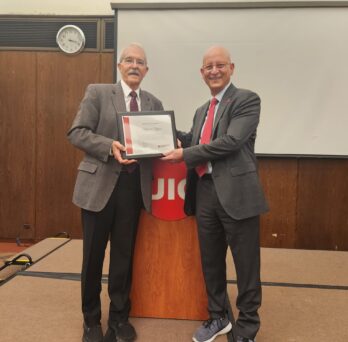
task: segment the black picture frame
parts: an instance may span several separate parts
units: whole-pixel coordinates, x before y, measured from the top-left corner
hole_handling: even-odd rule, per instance
[[[119,141],[126,147],[126,151],[121,153],[123,159],[137,159],[163,157],[163,153],[171,150],[177,148],[177,140],[175,120],[174,111],[142,111],[138,112],[118,112],[117,114],[119,131]],[[160,140],[157,134],[162,134],[163,138],[163,145],[156,145],[156,141]]]

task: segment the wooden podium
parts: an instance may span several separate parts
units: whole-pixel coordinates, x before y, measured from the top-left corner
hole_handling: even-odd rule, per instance
[[[207,305],[207,299],[201,265],[196,224],[194,217],[187,217],[181,220],[173,221],[166,221],[158,219],[143,211],[140,219],[135,251],[132,290],[131,295],[132,307],[131,316],[136,317],[170,318],[196,320],[208,320]]]

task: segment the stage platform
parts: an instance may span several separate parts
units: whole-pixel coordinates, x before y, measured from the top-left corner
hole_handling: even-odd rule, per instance
[[[260,313],[263,322],[256,342],[312,342],[325,341],[348,342],[348,252],[316,251],[262,248],[262,265],[263,303]],[[80,273],[82,253],[82,241],[65,239],[55,241],[46,239],[39,244],[32,246],[23,252],[33,255],[33,265],[4,282],[0,285],[0,342],[19,342],[23,341],[36,342],[68,342],[82,341],[82,317],[80,311]],[[200,325],[199,321],[171,319],[142,318],[133,317],[130,319],[138,331],[138,342],[190,342],[193,331]],[[228,290],[231,304],[236,317],[235,305],[236,291],[234,267],[229,252],[227,259],[229,281]],[[108,307],[107,282],[108,258],[106,258],[103,273],[102,307],[103,311],[102,326],[106,329]],[[228,341],[224,335],[215,340],[218,342]]]

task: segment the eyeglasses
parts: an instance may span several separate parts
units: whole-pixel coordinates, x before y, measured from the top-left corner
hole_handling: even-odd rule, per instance
[[[211,64],[205,65],[202,67],[204,71],[209,72],[213,70],[214,68],[214,66],[217,70],[221,70],[225,69],[226,66],[230,64],[228,63],[219,63],[217,64]]]
[[[123,63],[129,66],[130,65],[134,64],[134,63],[138,66],[145,66],[146,64],[145,60],[139,59],[128,57],[127,57],[123,59],[122,62]]]

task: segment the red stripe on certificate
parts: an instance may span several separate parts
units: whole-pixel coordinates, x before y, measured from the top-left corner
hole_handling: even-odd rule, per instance
[[[122,118],[123,122],[124,134],[125,138],[126,152],[128,154],[133,154],[133,150],[131,134],[129,119],[129,116],[123,116]]]

